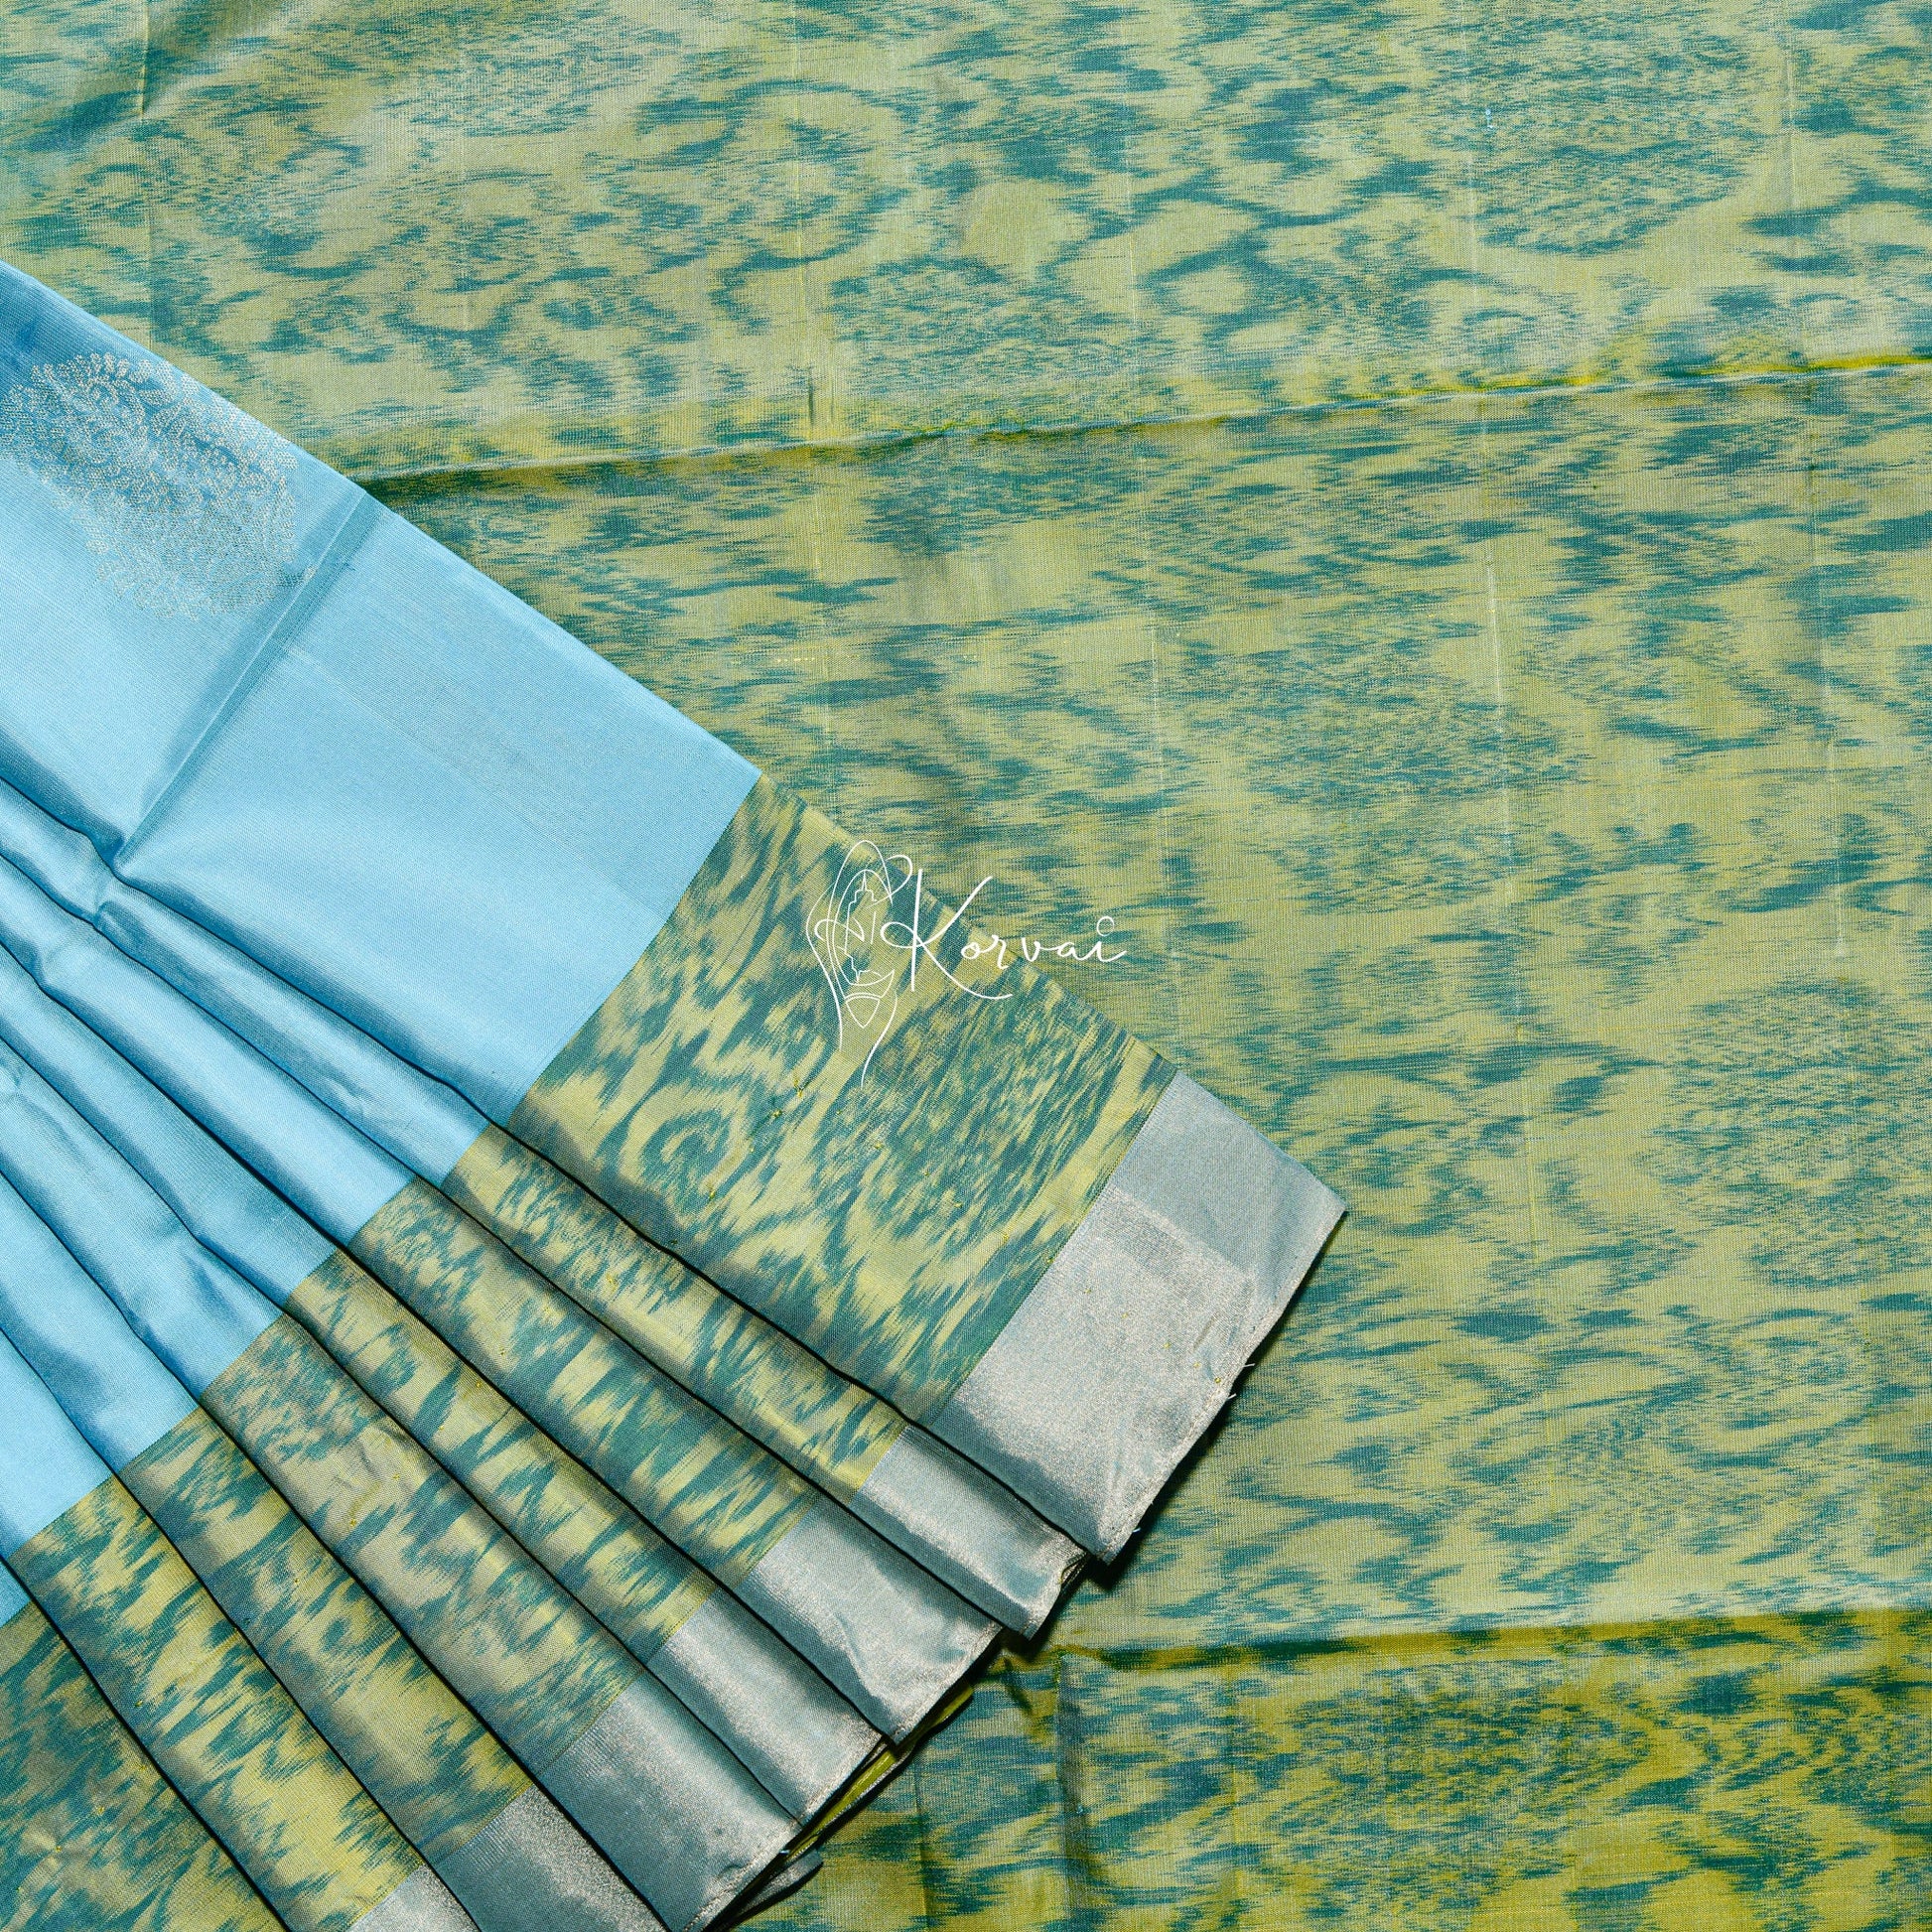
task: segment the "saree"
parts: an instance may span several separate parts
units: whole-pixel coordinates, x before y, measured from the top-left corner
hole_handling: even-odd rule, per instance
[[[27,664],[6,695],[0,776],[91,840],[114,874],[208,928],[447,1084],[655,1239],[1001,1480],[1086,1549],[1113,1555],[1210,1419],[1335,1224],[1336,1199],[1190,1081],[1028,967],[1005,979],[918,878],[784,796],[745,762],[352,488],[17,274],[7,279],[15,530],[45,555],[13,577],[25,614],[73,645]],[[466,676],[517,689],[515,723],[459,693],[449,638],[462,633]],[[87,556],[116,546],[145,589],[125,599]],[[124,479],[170,465],[161,497]]]
[[[158,1201],[144,1213],[139,1182],[30,1075],[15,1071],[27,1089],[0,1116],[0,1170],[31,1193],[35,1207],[227,1433],[267,1470],[330,1551],[354,1572],[447,1679],[671,1926],[705,1924],[780,1855],[793,1822],[690,1714],[513,1543],[268,1302],[178,1235],[170,1244]],[[83,1392],[99,1381],[118,1395],[133,1338],[101,1311],[94,1317],[95,1345],[69,1374]],[[221,1444],[207,1424],[140,1447],[167,1467],[152,1479],[179,1495],[185,1470]],[[497,1861],[514,1855],[517,1824],[568,1856],[575,1836],[531,1807],[480,1850]],[[44,1278],[64,1258],[50,1238],[41,1243]],[[284,1620],[296,1612],[272,1590],[265,1614]],[[448,1819],[453,1834],[478,1838],[478,1820]],[[67,1306],[88,1305],[68,1267]],[[122,1336],[119,1364],[101,1356],[113,1330]],[[44,1283],[33,1305],[45,1309],[54,1300]],[[489,1873],[495,1888],[513,1887],[513,1876]]]
[[[988,927],[1054,940],[1112,914],[1120,959],[1053,970],[1338,1185],[1352,1213],[1219,1434],[1117,1575],[1094,1580],[828,1851],[826,1873],[776,1918],[808,1929],[1164,1924],[1778,1928],[1926,1922],[1925,1035],[1926,221],[1923,24],[1899,6],[1143,7],[1002,11],[481,6],[368,28],[354,8],[242,17],[61,4],[22,7],[1,251],[346,472],[841,822],[971,887]]]
[[[633,1355],[434,1194],[408,1187],[405,1174],[338,1118],[78,922],[28,893],[19,877],[0,864],[0,937],[151,1067],[167,1056],[225,1134],[323,1222],[343,1235],[554,1434],[746,1600],[887,1730],[903,1736],[991,1639],[995,1627]],[[327,1264],[281,1289],[316,1319],[343,1312],[345,1291],[365,1278]]]
[[[644,1932],[655,1923],[638,1900],[427,1666],[378,1605],[327,1553],[258,1471],[135,1336],[108,1299],[1,1182],[0,1222],[8,1247],[0,1272],[0,1324],[98,1454],[113,1457],[121,1481],[336,1751],[484,1931],[538,1926],[562,1912],[582,1924]],[[129,1408],[145,1419],[129,1431]]]
[[[1029,1633],[1051,1611],[1079,1559],[1079,1551],[984,1474],[633,1231],[534,1152],[484,1123],[462,1099],[202,930],[113,879],[86,841],[48,818],[9,787],[0,786],[0,851],[63,906],[210,1012],[403,1164],[425,1183],[366,1222],[350,1241],[382,1248],[378,1218],[421,1220],[441,1191],[692,1394],[725,1416],[989,1614]]]
[[[417,1927],[456,1932],[473,1922],[333,1752],[100,1458],[96,1456],[9,1342],[0,1339],[1,1557],[181,1791],[233,1854],[285,1924],[301,1928]],[[117,1419],[138,1433],[154,1420],[135,1396]]]

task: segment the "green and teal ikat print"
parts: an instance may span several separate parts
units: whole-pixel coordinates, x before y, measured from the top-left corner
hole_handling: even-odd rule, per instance
[[[252,1879],[291,1932],[349,1932],[424,1867],[420,1859],[305,1718],[299,1708],[126,1489],[110,1478],[12,1554],[8,1563],[178,1790]]]
[[[1105,917],[1112,960],[1055,964],[1053,976],[1303,1157],[1351,1206],[1295,1311],[1141,1539],[827,1842],[821,1875],[759,1921],[801,1932],[1909,1932],[1932,1918],[1924,1798],[1932,1745],[1928,1059],[1932,1059],[1932,293],[1926,22],[1907,5],[1709,4],[774,8],[464,5],[392,18],[38,0],[9,12],[0,251],[332,460],[885,854],[906,852],[988,932],[1085,938]]]
[[[10,1932],[279,1932],[279,1921],[114,1715],[71,1651],[36,1607],[28,1605],[0,1625],[0,1923]]]

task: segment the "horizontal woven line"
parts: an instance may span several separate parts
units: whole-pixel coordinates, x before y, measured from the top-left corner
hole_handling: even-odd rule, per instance
[[[1319,398],[1304,403],[1259,405],[1252,409],[1063,421],[1009,427],[944,424],[845,438],[778,439],[656,450],[640,445],[574,456],[490,459],[452,465],[378,466],[347,471],[363,486],[581,474],[603,470],[642,470],[699,467],[775,458],[882,454],[932,443],[1077,439],[1110,434],[1152,434],[1217,426],[1260,426],[1270,422],[1437,406],[1462,399],[1509,402],[1692,392],[1700,389],[1794,384],[1832,376],[1905,373],[1932,365],[1932,355],[1901,351],[1815,361],[1781,368],[1707,371],[1624,379],[1503,378],[1486,384],[1445,386],[1363,398]]]
[[[1431,1627],[1397,1624],[1298,1637],[1286,1634],[1238,1642],[1196,1644],[1057,1642],[1050,1627],[1035,1647],[1010,1647],[1012,1668],[1048,1668],[1069,1655],[1127,1673],[1192,1668],[1221,1669],[1352,1656],[1382,1656],[1398,1667],[1405,1654],[1422,1660],[1449,1659],[1475,1664],[1487,1656],[1533,1660],[1532,1647],[1540,1638],[1553,1658],[1606,1649],[1637,1654],[1679,1642],[1692,1650],[1724,1637],[1772,1639],[1795,1631],[1842,1632],[1855,1642],[1909,1621],[1925,1621],[1928,1650],[1932,1650],[1932,1601],[1849,1600],[1838,1604],[1810,1604],[1785,1610],[1765,1608],[1564,1621],[1461,1620]]]

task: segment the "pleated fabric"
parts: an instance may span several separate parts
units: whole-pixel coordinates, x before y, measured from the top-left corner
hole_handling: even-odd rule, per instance
[[[97,1452],[116,1463],[122,1481],[313,1723],[484,1931],[537,1925],[546,1917],[633,1932],[656,1924],[635,1896],[429,1667],[382,1609],[328,1553],[249,1460],[136,1336],[106,1297],[4,1184],[0,1184],[0,1324]]]
[[[347,1126],[195,1008],[0,868],[0,934],[151,1066],[172,1062],[227,1132],[336,1229],[454,1343],[696,1561],[745,1598],[886,1730],[903,1736],[990,1642],[997,1626],[650,1367],[435,1193],[409,1177]],[[280,1292],[317,1323],[383,1300],[365,1275],[323,1263]],[[172,1247],[204,1284],[211,1271],[167,1212],[128,1193],[126,1213],[155,1222],[152,1248]],[[388,1194],[388,1204],[363,1220],[368,1201]]]
[[[277,1932],[279,1923],[260,1895],[116,1717],[69,1647],[9,1575],[0,1574],[0,1926],[14,1932]]]
[[[425,1327],[86,1028],[45,995],[9,957],[0,957],[0,1035],[20,1054],[0,1126],[16,1149],[32,1146],[43,1185],[84,1200],[88,1175],[117,1184],[121,1200],[165,1237],[170,1227],[155,1200],[185,1217],[201,1244],[273,1300],[283,1300],[368,1393],[736,1752],[801,1823],[815,1814],[877,1748],[879,1737],[826,1682],[589,1472],[557,1449]],[[176,1232],[175,1245],[206,1280],[218,1278]],[[107,1144],[155,1190],[152,1200],[133,1187]],[[235,1335],[204,1367],[213,1369],[241,1338]]]
[[[1285,1309],[1341,1212],[1335,1195],[1155,1052],[982,937],[906,860],[853,838],[342,479],[22,275],[0,268],[0,582],[37,638],[0,683],[0,1316],[24,1406],[9,1424],[12,1481],[57,1446],[69,1481],[21,1512],[2,1554],[178,1790],[287,1925],[693,1932],[809,1870],[809,1840],[942,1720],[1001,1631],[1038,1632],[1086,1561],[1116,1557]],[[302,1798],[293,1815],[244,1806],[197,1736],[230,1678]],[[136,1569],[201,1647],[154,1662],[147,1598],[111,1582]]]
[[[1116,1553],[1291,1297],[1340,1211],[1331,1194],[1146,1047],[1026,966],[1001,971],[917,872],[841,831],[353,486],[22,276],[5,281],[13,541],[37,551],[24,608],[59,645],[26,664],[5,698],[0,776],[91,840],[108,868],[248,953],[445,1083],[733,1295],[996,1475],[1086,1549]],[[144,426],[162,411],[179,431],[162,444]]]
[[[84,1665],[123,1721],[255,1884],[290,1932],[460,1932],[474,1923],[321,1736],[149,1517],[83,1440],[18,1352],[0,1339],[0,1559]]]
[[[50,1313],[49,1347],[65,1334],[81,1353],[67,1363],[76,1405],[120,1398],[129,1385],[128,1350],[109,1356],[104,1311],[83,1341],[68,1311],[87,1300],[69,1243],[155,1350],[287,1496],[318,1537],[369,1588],[510,1750],[672,1927],[704,1923],[781,1855],[794,1823],[717,1739],[334,1364],[294,1321],[184,1237],[173,1243],[173,1270],[154,1214],[135,1221],[141,1183],[130,1170],[112,1194],[113,1154],[46,1091],[35,1119],[18,1102],[0,1111],[0,1171],[32,1192],[47,1232],[37,1245],[19,1210],[7,1222],[10,1246],[38,1271],[21,1303]],[[143,1481],[173,1492],[177,1505],[206,1515],[220,1499],[182,1493],[188,1467],[217,1445],[218,1431],[199,1418],[142,1446]],[[79,1160],[92,1157],[101,1185],[83,1192]],[[444,1803],[458,1778],[429,1770]],[[271,1620],[297,1606],[284,1590],[267,1613]],[[0,1217],[20,1198],[0,1191]]]
[[[0,784],[0,853],[70,912],[207,1010],[388,1152],[423,1182],[347,1237],[404,1265],[413,1234],[433,1239],[437,1188],[677,1383],[729,1419],[987,1613],[1028,1632],[1044,1620],[1080,1562],[1080,1550],[998,1483],[632,1229],[543,1158],[489,1124],[457,1095],[206,932],[114,879],[87,842]]]

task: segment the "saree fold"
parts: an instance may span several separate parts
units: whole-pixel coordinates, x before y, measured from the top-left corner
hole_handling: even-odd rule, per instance
[[[438,1193],[406,1173],[277,1069],[0,862],[0,939],[51,993],[142,1066],[337,1238],[530,1418],[757,1613],[886,1732],[903,1737],[991,1642],[996,1625],[634,1353]],[[326,1262],[269,1291],[312,1323],[339,1312],[349,1275]]]
[[[106,866],[435,1077],[719,1287],[995,1476],[1087,1551],[1117,1553],[1286,1306],[1340,1213],[1336,1197],[1157,1055],[1023,964],[1009,963],[926,889],[923,871],[800,807],[722,746],[345,482],[23,276],[2,282],[10,584],[51,641],[0,696],[0,776],[91,843]]]
[[[377,1603],[337,1564],[230,1440],[133,1333],[109,1300],[4,1183],[0,1185],[0,1327],[312,1723],[484,1932],[532,1932],[558,1919],[595,1932],[651,1932],[659,1923],[430,1669]]]
[[[193,1242],[118,1157],[22,1068],[13,1094],[0,1110],[0,1172],[109,1297],[141,1339],[267,1477],[341,1565],[358,1579],[456,1692],[673,1930],[708,1922],[782,1855],[794,1822],[697,1719],[561,1588],[321,1351],[302,1328]],[[50,1271],[60,1264],[51,1239],[42,1252]]]
[[[272,1911],[112,1712],[72,1652],[10,1577],[0,1573],[0,1925],[7,1932],[281,1932]]]
[[[0,853],[61,905],[222,1022],[421,1178],[444,1193],[664,1372],[839,1501],[982,1610],[1029,1634],[1050,1613],[1079,1563],[1079,1550],[991,1478],[634,1231],[539,1155],[496,1129],[454,1093],[218,940],[113,877],[86,840],[50,818],[9,786],[0,785]]]
[[[0,1338],[0,1557],[87,1669],[118,1714],[292,1932],[458,1932],[473,1922],[319,1734],[152,1521],[81,1437],[20,1354]],[[132,1395],[117,1421],[137,1431],[157,1419]]]
[[[531,1271],[437,1191],[414,1181],[355,1235],[349,1250],[568,1449],[662,1525],[667,1535],[812,1661],[882,1729],[900,1738],[919,1723],[995,1638],[995,1624],[648,1365]]]
[[[995,1475],[1096,1556],[1116,1555],[1282,1312],[1339,1216],[1336,1197],[1184,1076],[1048,980],[969,935],[949,962],[939,950],[959,911],[925,901],[922,873],[838,829],[760,778],[647,953],[526,1092],[507,1125],[646,1232],[674,1239],[684,1257]],[[830,987],[837,1024],[817,1026]]]
[[[824,1680],[573,1459],[566,1456],[375,1283],[174,1106],[163,1094],[0,953],[0,1036],[128,1164],[209,1251],[299,1317],[348,1372],[738,1756],[800,1823],[816,1814],[876,1748],[879,1737]]]

